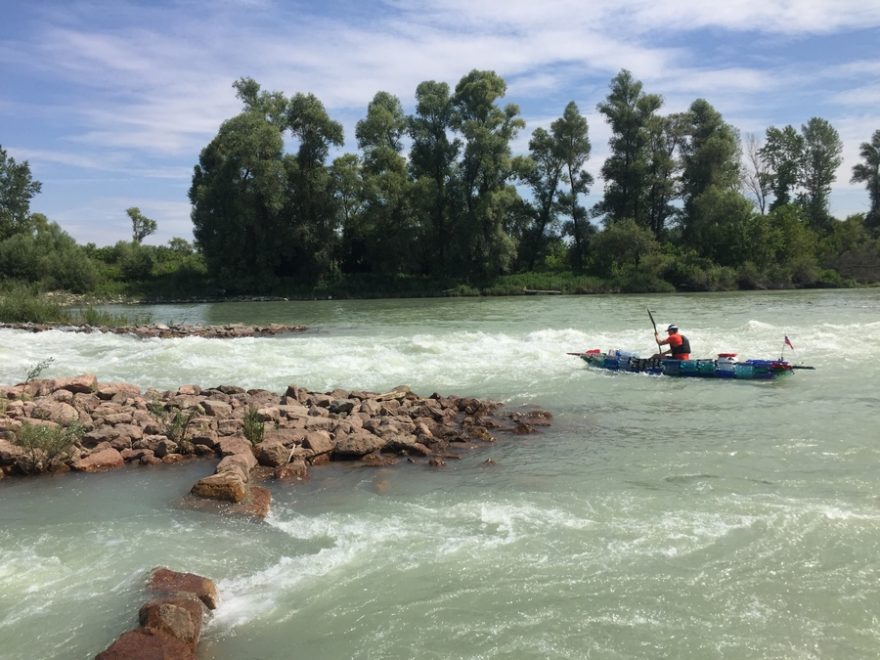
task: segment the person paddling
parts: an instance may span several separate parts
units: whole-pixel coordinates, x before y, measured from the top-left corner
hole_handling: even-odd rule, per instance
[[[669,344],[669,349],[662,351],[657,356],[669,355],[673,359],[682,360],[686,360],[690,359],[690,345],[688,339],[683,335],[679,334],[679,330],[678,326],[674,324],[670,324],[667,329],[668,335],[666,339],[660,339],[659,333],[655,333],[655,338],[659,346],[663,344]]]

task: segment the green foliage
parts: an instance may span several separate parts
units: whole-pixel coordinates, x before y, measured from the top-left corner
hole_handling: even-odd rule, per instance
[[[8,156],[6,151],[0,145],[0,240],[4,240],[20,232],[28,232],[31,226],[30,202],[33,197],[41,191],[41,183],[33,180],[28,162],[17,163],[14,159]]]
[[[243,433],[246,439],[250,441],[252,445],[256,445],[263,441],[265,423],[258,414],[258,410],[254,407],[250,406],[245,414],[243,421]]]
[[[54,357],[50,357],[40,361],[29,370],[26,375],[25,382],[30,382],[38,378],[54,361]]]
[[[72,425],[68,427],[56,427],[24,423],[13,435],[12,442],[26,450],[28,458],[28,465],[24,468],[28,472],[39,472],[51,463],[54,459],[67,456],[75,443],[84,434],[84,428],[80,425]]]
[[[56,302],[40,294],[38,286],[14,282],[7,282],[0,293],[0,322],[11,323],[51,323],[64,322],[68,320],[67,312]]]
[[[860,147],[860,155],[864,162],[854,165],[851,183],[864,183],[869,193],[870,208],[865,218],[865,224],[876,233],[880,232],[880,128],[872,134],[871,142],[863,142]]]
[[[143,215],[139,208],[132,207],[125,210],[130,219],[132,224],[132,237],[133,243],[140,245],[145,237],[154,233],[157,229],[157,225],[156,221]]]

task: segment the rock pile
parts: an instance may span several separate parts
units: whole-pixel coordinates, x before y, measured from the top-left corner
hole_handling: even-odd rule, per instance
[[[262,517],[268,511],[269,493],[255,484],[254,475],[268,472],[280,481],[306,479],[312,467],[334,460],[360,460],[369,465],[391,465],[400,458],[437,466],[477,443],[492,442],[497,432],[528,433],[550,423],[550,413],[536,409],[502,413],[498,403],[471,398],[434,394],[423,398],[404,386],[385,393],[341,390],[318,394],[291,384],[283,394],[225,385],[208,388],[184,384],[175,391],[142,390],[128,383],[99,383],[93,374],[65,379],[44,379],[0,388],[0,476],[72,470],[87,472],[118,468],[126,464],[149,465],[176,462],[192,456],[217,456],[221,459],[214,474],[199,481],[192,489],[193,495],[237,506],[243,512]]]
[[[176,324],[172,325],[158,324],[130,326],[109,326],[42,324],[30,323],[0,323],[0,329],[17,329],[36,333],[56,329],[73,332],[86,333],[96,332],[133,335],[142,338],[176,338],[192,336],[223,339],[247,337],[267,337],[305,331],[306,326],[277,324],[261,325],[247,325],[237,324],[202,326],[187,324]]]
[[[173,658],[179,660],[195,659],[203,620],[206,610],[215,610],[218,600],[217,588],[211,580],[191,573],[178,573],[165,568],[156,568],[151,575],[146,589],[155,597],[141,607],[138,616],[140,626],[123,634],[105,650],[96,656],[96,660],[131,660],[147,658]]]

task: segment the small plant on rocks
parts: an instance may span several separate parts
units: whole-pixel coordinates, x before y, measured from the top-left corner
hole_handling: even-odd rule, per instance
[[[45,468],[57,457],[64,457],[68,455],[73,445],[84,434],[84,428],[80,425],[73,425],[65,428],[45,426],[25,423],[14,433],[13,438],[14,443],[26,450],[28,457],[28,464],[22,467],[28,472],[38,472]]]
[[[49,358],[42,360],[35,365],[27,372],[25,382],[28,383],[38,378],[54,361],[54,357],[49,357]]]
[[[254,406],[250,406],[245,415],[243,421],[243,433],[246,439],[250,441],[252,445],[258,445],[262,440],[264,435],[265,423],[259,416],[257,410]]]

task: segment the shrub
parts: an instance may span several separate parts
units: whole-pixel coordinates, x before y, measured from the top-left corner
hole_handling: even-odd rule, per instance
[[[264,434],[265,423],[259,416],[256,407],[250,406],[245,415],[243,421],[243,433],[246,439],[250,441],[252,445],[257,445],[262,441]]]
[[[13,443],[25,449],[28,455],[28,463],[22,467],[27,473],[39,472],[50,464],[54,459],[68,455],[73,445],[84,433],[83,427],[79,425],[73,425],[67,428],[38,425],[25,423],[13,434]]]

